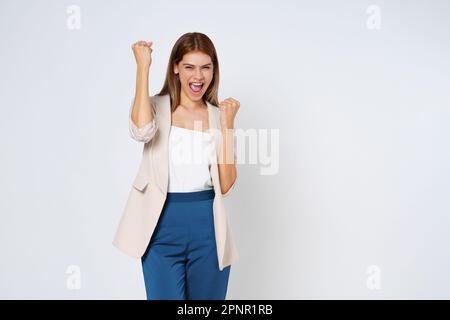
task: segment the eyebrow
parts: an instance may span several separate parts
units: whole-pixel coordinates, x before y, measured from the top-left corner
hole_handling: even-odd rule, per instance
[[[195,66],[194,65],[187,63],[183,63],[183,66],[187,65],[191,66]],[[202,66],[209,66],[212,64],[210,63],[206,64]]]

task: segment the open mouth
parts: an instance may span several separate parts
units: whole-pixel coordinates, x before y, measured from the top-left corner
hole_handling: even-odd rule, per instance
[[[198,83],[196,82],[193,82],[189,83],[189,86],[191,90],[194,94],[196,94],[200,93],[202,89],[204,84],[199,82]]]

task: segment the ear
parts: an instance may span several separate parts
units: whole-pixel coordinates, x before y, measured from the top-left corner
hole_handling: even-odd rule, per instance
[[[177,74],[179,73],[178,66],[175,62],[173,65],[173,71],[176,75]]]

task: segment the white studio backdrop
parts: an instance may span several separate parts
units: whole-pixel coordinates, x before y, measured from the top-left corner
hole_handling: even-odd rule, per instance
[[[450,2],[444,1],[213,1],[0,1],[0,82],[1,129],[0,186],[0,299],[146,299],[140,262],[119,252],[111,243],[141,158],[143,144],[131,139],[128,132],[128,114],[135,87],[135,63],[130,44],[138,40],[154,41],[149,89],[152,95],[162,88],[171,47],[182,34],[195,31],[207,34],[216,45],[221,69],[220,100],[231,96],[242,103],[234,125],[257,135],[256,161],[250,162],[246,154],[238,154],[238,181],[234,191],[225,201],[240,258],[231,269],[227,299],[333,299],[450,298],[450,216],[450,153],[448,145],[450,133]]]

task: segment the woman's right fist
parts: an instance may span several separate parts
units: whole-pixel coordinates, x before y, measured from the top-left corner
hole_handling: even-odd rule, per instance
[[[137,65],[141,67],[150,67],[152,61],[151,56],[152,49],[151,47],[153,43],[152,41],[148,42],[144,41],[138,41],[132,45],[132,49],[136,60]]]

